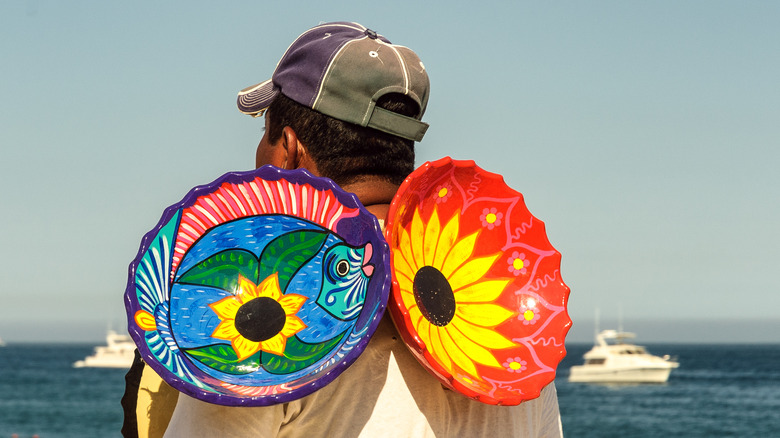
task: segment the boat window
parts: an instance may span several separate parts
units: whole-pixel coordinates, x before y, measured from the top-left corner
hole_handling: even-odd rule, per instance
[[[587,359],[585,363],[588,365],[601,365],[605,363],[605,359],[603,358],[598,358],[594,359]]]

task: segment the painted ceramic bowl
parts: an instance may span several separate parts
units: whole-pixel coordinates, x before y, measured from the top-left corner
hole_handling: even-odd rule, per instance
[[[538,397],[542,388],[554,380],[557,364],[565,356],[564,340],[571,324],[566,308],[569,292],[560,275],[560,255],[548,241],[543,223],[529,213],[520,193],[507,186],[501,176],[484,171],[470,161],[453,161],[450,157],[424,164],[405,180],[391,206],[386,232],[391,251],[393,285],[388,308],[406,344],[421,363],[446,386],[467,396],[489,404],[513,405]]]
[[[189,395],[211,403],[235,406],[259,406],[291,401],[308,394],[331,382],[361,354],[378,324],[387,302],[390,285],[389,252],[375,217],[366,211],[354,195],[345,193],[328,179],[314,177],[304,170],[285,171],[268,165],[255,171],[226,174],[210,184],[193,188],[180,202],[166,209],[158,225],[143,237],[139,253],[130,266],[125,299],[130,332],[146,362],[171,386]]]

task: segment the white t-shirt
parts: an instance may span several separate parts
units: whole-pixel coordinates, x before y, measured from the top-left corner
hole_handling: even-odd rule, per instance
[[[267,407],[230,407],[206,403],[181,393],[165,437],[372,437],[531,437],[536,438],[563,437],[556,391],[553,383],[543,389],[539,398],[513,406],[493,406],[469,399],[458,393],[446,389],[420,365],[407,349],[389,318],[386,314],[363,354],[340,376],[323,388],[296,401]]]

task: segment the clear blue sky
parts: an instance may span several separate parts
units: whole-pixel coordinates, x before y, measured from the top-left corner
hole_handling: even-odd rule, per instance
[[[227,171],[250,169],[263,122],[238,113],[234,100],[239,89],[269,78],[279,57],[298,34],[321,21],[355,20],[418,52],[431,76],[432,94],[425,120],[432,126],[418,149],[418,164],[445,156],[474,160],[484,169],[503,174],[509,184],[524,194],[530,210],[546,223],[550,240],[563,255],[563,278],[572,289],[569,310],[575,324],[571,339],[590,340],[594,308],[600,308],[604,327],[621,311],[626,329],[641,327],[640,340],[734,341],[780,341],[780,136],[780,3],[767,1],[431,2],[286,2],[123,2],[30,0],[0,2],[0,181],[3,187],[0,220],[0,337],[12,341],[100,341],[107,326],[125,329],[123,298],[129,264],[137,252],[142,235],[155,225],[165,207],[180,200],[191,187],[211,181]],[[675,324],[698,327],[675,334]]]

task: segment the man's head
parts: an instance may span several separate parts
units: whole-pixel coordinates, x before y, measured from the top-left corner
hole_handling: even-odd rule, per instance
[[[297,167],[306,167],[343,185],[366,176],[377,176],[397,184],[414,168],[413,141],[420,141],[428,125],[420,121],[428,101],[429,83],[424,67],[415,53],[406,47],[393,45],[383,37],[357,23],[327,23],[306,31],[292,44],[278,64],[272,79],[241,91],[238,98],[238,106],[242,112],[256,116],[266,113],[266,133],[258,149],[258,165],[269,163],[279,165],[289,160],[311,159]],[[283,145],[284,151],[267,149]]]

